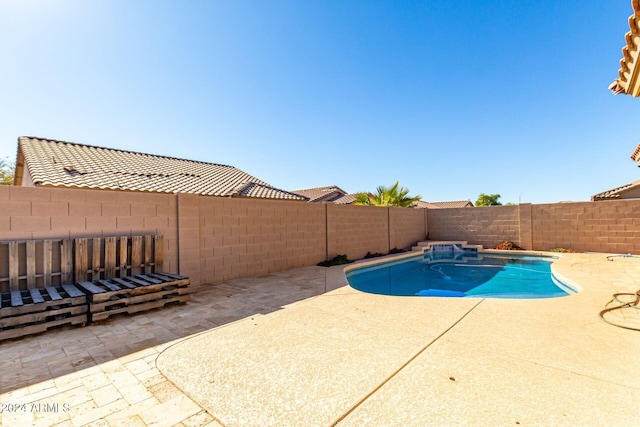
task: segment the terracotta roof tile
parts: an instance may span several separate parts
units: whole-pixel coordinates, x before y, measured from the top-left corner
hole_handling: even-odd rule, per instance
[[[631,190],[640,189],[640,180],[636,180],[636,181],[616,188],[599,193],[591,197],[591,201],[616,199],[620,199],[622,194]]]
[[[618,72],[619,76],[608,88],[615,94],[630,94],[635,97],[640,96],[640,57],[640,0],[633,0],[631,1],[634,14],[629,17],[629,23],[630,31],[624,35],[627,43],[622,49],[623,58],[619,61],[621,66]]]
[[[357,195],[355,194],[345,194],[337,199],[333,200],[333,203],[338,204],[353,204],[355,201]]]
[[[316,187],[307,189],[293,190],[292,192],[303,196],[309,198],[309,202],[328,202],[333,201],[341,197],[347,193],[340,188],[336,186],[325,186],[323,187]]]
[[[640,162],[640,144],[638,144],[638,145],[633,153],[632,152],[631,159],[634,160],[636,162]]]
[[[32,137],[19,137],[19,151],[23,154],[25,167],[35,185],[127,190],[169,193],[188,193],[218,196],[252,197],[297,200],[306,200],[305,197],[275,188],[264,182],[232,166],[127,151]]]
[[[317,187],[306,189],[295,190],[292,192],[308,198],[309,198],[309,202],[319,202],[339,204],[352,204],[356,198],[356,194],[348,194],[338,186],[325,186],[323,187]]]
[[[441,207],[431,203],[420,200],[421,201],[417,201],[415,205],[416,208],[429,209],[440,209]]]
[[[437,207],[438,208],[457,208],[474,207],[473,203],[469,200],[464,200],[460,201],[456,201],[434,202],[426,202]]]

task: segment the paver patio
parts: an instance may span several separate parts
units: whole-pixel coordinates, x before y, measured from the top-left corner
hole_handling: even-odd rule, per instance
[[[189,336],[224,325],[257,313],[268,313],[294,301],[307,298],[324,292],[326,268],[310,267],[230,282],[199,289],[188,304],[175,306],[131,316],[116,316],[112,320],[82,328],[72,327],[53,329],[46,333],[0,343],[0,403],[10,405],[0,415],[0,426],[59,426],[106,425],[112,426],[147,425],[181,425],[190,426],[219,425],[207,413],[179,390],[158,371],[154,363],[160,352],[174,343]]]
[[[85,328],[60,328],[43,334],[0,343],[0,401],[3,406],[0,422],[7,426],[213,425],[446,425],[640,424],[640,380],[631,373],[640,360],[640,334],[603,323],[597,315],[615,292],[635,292],[640,286],[640,258],[617,258],[609,262],[603,254],[571,254],[556,263],[557,272],[585,288],[578,295],[552,300],[519,300],[399,298],[363,294],[346,286],[339,268],[310,267],[226,282],[198,290],[188,304],[115,319]],[[636,310],[615,314],[625,324],[640,325]]]

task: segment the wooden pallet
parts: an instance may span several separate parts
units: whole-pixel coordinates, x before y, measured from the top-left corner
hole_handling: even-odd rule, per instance
[[[89,282],[84,281],[77,283],[86,293],[89,306],[89,321],[93,322],[106,319],[114,314],[125,313],[130,314],[155,308],[160,308],[172,303],[185,303],[190,299],[188,287],[190,282],[187,277],[169,273],[151,273],[119,278],[114,278]]]
[[[52,327],[62,325],[84,325],[88,322],[87,309],[87,300],[85,294],[74,285],[64,285],[55,287],[48,287],[41,289],[16,290],[0,294],[0,340],[8,339],[43,332]]]
[[[85,324],[91,321],[101,320],[118,313],[131,313],[161,307],[171,303],[185,303],[189,298],[187,287],[190,281],[187,277],[168,273],[155,273],[162,270],[164,244],[162,235],[145,235],[141,236],[113,236],[89,238],[0,241],[0,340],[41,332],[53,326],[67,324]]]

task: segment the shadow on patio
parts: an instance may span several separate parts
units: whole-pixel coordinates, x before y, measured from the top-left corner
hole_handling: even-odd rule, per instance
[[[82,375],[83,370],[118,359],[125,364],[128,355],[141,352],[153,357],[177,340],[233,322],[255,314],[266,314],[278,310],[287,305],[326,292],[326,268],[312,266],[281,272],[276,275],[269,274],[198,287],[191,296],[191,301],[184,305],[175,305],[131,315],[117,315],[110,319],[85,327],[69,327],[55,328],[41,334],[0,342],[0,388],[5,395],[16,390],[29,387],[29,394],[37,388],[46,389],[53,385],[48,382],[54,379],[54,384],[63,383],[62,377],[78,372],[81,377],[91,377]]]

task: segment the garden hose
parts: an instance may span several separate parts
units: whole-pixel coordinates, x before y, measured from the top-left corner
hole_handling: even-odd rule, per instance
[[[619,258],[617,257],[626,258],[633,258],[638,256],[634,255],[630,254],[622,254],[610,255],[606,257],[608,261],[613,261],[613,258]]]
[[[640,300],[640,289],[634,293],[617,293],[613,295],[613,299],[607,303],[605,307],[615,301],[622,304],[617,306],[606,308],[599,313],[600,316],[605,322],[614,326],[630,330],[640,331],[640,328],[637,328],[629,326],[618,324],[610,321],[605,318],[605,314],[619,309],[626,308],[635,308],[636,310],[640,310],[640,307],[638,307]],[[622,303],[623,302],[617,298],[620,296],[631,296],[635,297],[635,300],[630,302]]]

